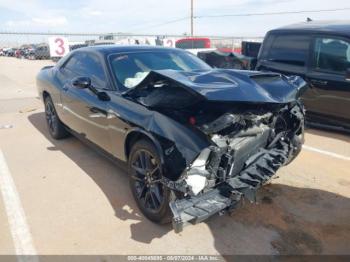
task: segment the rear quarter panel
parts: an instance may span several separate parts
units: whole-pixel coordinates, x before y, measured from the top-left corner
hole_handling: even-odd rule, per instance
[[[61,97],[60,90],[61,88],[57,79],[55,75],[56,75],[56,67],[44,67],[44,68],[40,70],[36,78],[36,84],[38,92],[39,97],[44,103],[44,95],[45,93],[49,94],[55,106],[55,108],[61,120],[62,118],[63,110],[61,101]]]

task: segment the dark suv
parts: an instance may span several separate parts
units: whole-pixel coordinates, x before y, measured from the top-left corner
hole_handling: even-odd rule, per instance
[[[350,25],[350,21],[346,22],[310,22],[293,25],[271,31],[267,33],[258,56],[257,70],[278,72],[288,75],[298,75],[303,77],[309,84],[310,88],[306,91],[302,97],[307,110],[307,117],[315,124],[326,126],[350,129]]]

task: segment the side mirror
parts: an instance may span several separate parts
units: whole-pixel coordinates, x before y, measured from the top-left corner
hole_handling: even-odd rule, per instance
[[[91,86],[91,79],[88,77],[77,77],[72,80],[72,85],[77,88],[79,89],[83,89],[88,88]]]
[[[88,77],[77,77],[72,80],[72,84],[75,88],[82,89],[88,88],[91,92],[97,96],[99,100],[104,101],[110,101],[110,97],[109,96],[106,92],[102,91],[100,91],[94,87],[91,83],[91,79]]]
[[[346,81],[350,81],[350,69],[349,67],[346,71],[345,78]]]

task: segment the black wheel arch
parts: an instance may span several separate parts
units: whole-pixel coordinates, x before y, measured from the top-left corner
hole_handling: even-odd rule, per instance
[[[51,97],[49,93],[49,91],[48,93],[45,89],[42,93],[42,101],[45,101],[46,97],[50,96]]]
[[[154,145],[157,152],[159,156],[162,168],[162,172],[165,177],[173,181],[177,180],[186,168],[186,160],[184,156],[178,149],[176,143],[170,140],[158,135],[150,133],[143,129],[138,127],[130,131],[129,131],[126,137],[124,145],[125,158],[128,162],[130,152],[132,147],[135,142],[141,139],[145,139],[149,141]]]
[[[129,158],[130,152],[132,147],[138,140],[143,139],[150,141],[155,147],[160,159],[162,167],[165,164],[164,153],[163,149],[160,143],[155,137],[155,136],[144,130],[140,128],[136,128],[131,130],[127,133],[125,140],[124,146],[124,150],[125,158],[127,161]]]

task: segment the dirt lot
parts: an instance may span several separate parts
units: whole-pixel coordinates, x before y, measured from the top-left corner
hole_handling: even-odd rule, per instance
[[[45,124],[42,103],[36,98],[35,75],[41,67],[51,63],[47,61],[31,61],[0,57],[0,125],[12,125],[12,128],[0,128],[0,152],[3,156],[0,172],[5,172],[6,167],[13,180],[16,192],[11,192],[19,199],[4,199],[4,191],[9,190],[5,185],[1,186],[3,195],[0,194],[0,254],[14,254],[18,251],[18,242],[24,242],[41,254],[241,254],[350,254],[350,136],[311,129],[307,130],[305,148],[297,159],[290,165],[281,169],[272,183],[260,191],[257,204],[246,203],[230,215],[215,216],[204,223],[186,227],[181,234],[175,234],[170,225],[159,226],[145,219],[137,208],[129,190],[127,175],[119,168],[73,137],[60,141],[54,141],[49,137]],[[17,215],[27,224],[29,231],[14,224]],[[13,213],[12,204],[20,203],[23,209],[21,214]]]

